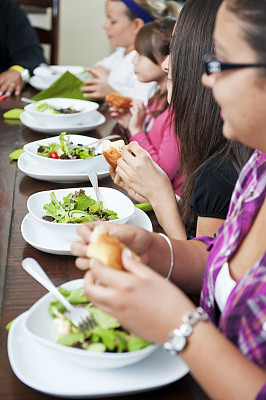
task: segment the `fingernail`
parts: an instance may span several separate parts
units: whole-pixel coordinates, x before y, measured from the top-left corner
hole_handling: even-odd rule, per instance
[[[127,248],[123,250],[123,255],[130,259],[132,259],[132,252]]]

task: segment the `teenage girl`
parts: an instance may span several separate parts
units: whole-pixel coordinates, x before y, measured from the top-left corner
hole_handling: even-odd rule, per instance
[[[202,4],[195,1],[191,3],[190,8],[194,8],[194,14],[189,11],[189,29],[186,25],[188,18],[187,14],[189,7],[184,7],[180,13],[171,45],[171,52],[170,59],[175,60],[169,73],[167,82],[169,102],[173,111],[173,127],[180,142],[180,154],[179,167],[185,177],[179,202],[180,214],[169,180],[164,174],[153,166],[149,159],[139,147],[132,143],[128,149],[122,152],[116,171],[110,170],[115,183],[122,185],[135,200],[141,202],[145,199],[151,203],[160,224],[166,233],[173,238],[181,239],[204,235],[212,236],[223,222],[227,214],[232,193],[237,178],[241,169],[250,155],[250,150],[240,143],[227,141],[222,134],[222,121],[219,108],[209,90],[201,85],[200,78],[203,71],[202,55],[212,48],[212,34],[217,10],[222,0],[206,0],[204,9],[208,16],[208,20],[201,10]],[[166,73],[169,69],[169,57],[161,65]]]
[[[117,49],[114,53],[95,64],[92,69],[88,68],[93,77],[85,81],[85,85],[81,89],[84,93],[84,97],[103,98],[111,92],[117,92],[125,96],[140,99],[147,103],[149,97],[154,93],[156,83],[140,83],[135,75],[132,60],[135,54],[134,44],[137,33],[144,24],[152,21],[157,18],[161,18],[167,16],[178,16],[180,6],[174,1],[167,2],[164,0],[107,0],[105,6],[106,20],[103,26],[106,32],[111,45]]]
[[[133,249],[149,267],[135,260],[129,250],[124,250],[122,258],[126,271],[118,271],[95,264],[85,276],[85,291],[95,306],[116,317],[125,328],[148,340],[162,344],[175,356],[180,355],[189,367],[192,376],[213,400],[229,399],[234,400],[265,400],[266,396],[266,229],[266,117],[265,109],[266,97],[266,2],[250,0],[224,0],[218,10],[214,34],[215,54],[205,54],[206,72],[201,80],[210,88],[220,108],[223,121],[223,134],[227,139],[241,142],[255,150],[241,172],[233,193],[227,218],[214,237],[202,237],[197,240],[168,240],[160,235],[129,225],[105,224],[106,229]],[[83,241],[73,245],[74,254],[82,257],[76,260],[76,265],[85,267],[87,244],[95,223],[79,226]],[[199,293],[201,290],[201,308],[197,308],[184,293]],[[207,0],[194,0],[186,2],[184,9],[195,3],[201,3],[201,13]],[[173,266],[170,283],[161,275],[168,276],[169,265]]]
[[[169,46],[176,19],[169,17],[151,22],[142,27],[136,38],[135,47],[137,51],[133,59],[134,69],[137,76],[140,82],[147,82],[154,81],[158,84],[156,92],[149,101],[147,106],[140,100],[134,100],[128,113],[119,114],[114,106],[110,109],[111,113],[123,127],[127,129],[130,142],[135,141],[149,154],[154,162],[166,173],[170,180],[176,194],[180,195],[183,179],[178,172],[179,164],[178,160],[179,156],[178,143],[171,121],[169,106],[167,100],[167,90],[166,86],[167,76],[161,67],[162,62],[169,53]],[[135,167],[138,165],[139,160],[137,157]]]

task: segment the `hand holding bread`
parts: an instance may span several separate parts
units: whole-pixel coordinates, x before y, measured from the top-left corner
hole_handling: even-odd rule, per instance
[[[123,139],[113,142],[109,141],[111,140],[104,140],[102,146],[102,153],[108,163],[115,169],[116,169],[118,159],[121,157],[121,153],[124,148],[126,148],[126,145]]]
[[[122,257],[122,253],[124,249],[128,248],[125,244],[121,243],[117,238],[109,234],[104,225],[97,225],[94,229],[91,236],[91,241],[87,248],[87,255],[90,259],[99,261],[105,266],[118,270],[123,270]],[[141,260],[136,254],[131,251],[133,257],[137,260]]]
[[[132,104],[132,99],[129,97],[122,96],[121,94],[113,92],[114,93],[111,93],[105,97],[106,102],[110,104],[112,106],[116,107],[118,112],[121,113],[128,111]]]

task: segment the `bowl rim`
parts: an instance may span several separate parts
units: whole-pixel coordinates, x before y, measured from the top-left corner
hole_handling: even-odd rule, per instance
[[[48,226],[51,226],[51,223],[50,221],[43,220],[32,213],[29,207],[29,203],[32,198],[43,193],[49,193],[54,192],[65,191],[74,192],[81,189],[84,190],[88,189],[92,190],[92,194],[94,191],[93,187],[79,187],[77,188],[66,188],[51,190],[42,191],[34,193],[30,196],[29,197],[27,201],[27,208],[29,213],[39,222],[43,223]],[[133,203],[131,199],[118,190],[113,188],[103,186],[99,186],[99,190],[100,192],[103,188],[103,191],[108,190],[114,191],[122,196],[122,198],[125,198],[131,208],[131,212],[128,217],[124,217],[124,218],[128,218],[128,220],[134,215],[135,211],[134,203]],[[79,223],[54,223],[52,226],[55,226],[59,228],[64,227],[76,227],[82,225]],[[118,218],[118,220],[104,221],[106,223],[112,222],[114,223],[118,223],[116,222],[120,220],[123,218]]]
[[[71,165],[73,165],[73,162],[78,162],[82,161],[84,162],[88,162],[92,160],[95,160],[95,157],[94,157],[90,159],[76,159],[72,160],[60,159],[55,159],[46,157],[42,157],[32,151],[29,150],[29,149],[31,145],[40,144],[41,146],[41,142],[44,141],[48,143],[48,138],[52,143],[52,140],[57,139],[59,140],[59,136],[54,136],[52,137],[34,141],[27,143],[23,146],[24,151],[31,156],[36,157],[38,157],[38,160],[50,160],[48,161],[56,164],[56,163],[60,162],[60,166],[63,163],[61,162],[66,163],[71,161]],[[86,136],[78,135],[74,135],[69,134],[68,136],[70,136],[78,140],[82,137],[83,138],[87,139],[88,138],[93,139],[91,140],[95,142],[97,139],[99,142],[99,139]],[[98,157],[103,156],[102,153],[97,153],[97,157]],[[89,145],[89,143],[86,145],[85,143],[85,146]]]
[[[65,346],[61,344],[50,341],[49,339],[43,338],[32,332],[27,325],[27,322],[30,317],[31,313],[35,311],[38,306],[50,298],[54,298],[53,297],[52,293],[48,292],[33,304],[28,311],[26,317],[23,322],[25,329],[30,336],[35,340],[54,349],[58,350],[62,350],[67,353],[81,356],[83,358],[91,357],[99,359],[109,359],[107,360],[117,359],[117,355],[121,359],[125,359],[130,358],[134,355],[137,356],[141,354],[149,353],[159,347],[160,345],[154,343],[140,350],[130,352],[120,353],[97,352]],[[66,282],[60,286],[66,289],[71,285],[75,284],[75,288],[78,288],[78,284],[81,284],[80,288],[84,283],[84,279],[77,279],[70,281]]]
[[[28,112],[39,115],[42,115],[48,118],[49,117],[53,117],[51,118],[57,117],[61,118],[63,117],[68,118],[72,117],[73,119],[74,115],[76,117],[95,111],[99,108],[99,104],[98,103],[87,100],[74,99],[68,98],[50,98],[42,100],[33,103],[27,104],[24,108],[25,111]],[[33,108],[38,103],[42,104],[43,103],[49,102],[51,100],[61,100],[59,101],[71,100],[68,102],[82,102],[83,105],[88,105],[92,108],[90,109],[81,110],[79,113],[67,114],[46,114]]]

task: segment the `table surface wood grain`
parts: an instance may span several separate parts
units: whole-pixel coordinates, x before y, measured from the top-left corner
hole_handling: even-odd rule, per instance
[[[21,262],[26,257],[33,257],[41,264],[54,283],[59,285],[69,280],[83,278],[83,273],[75,268],[73,256],[58,256],[42,252],[34,248],[25,242],[21,234],[20,228],[23,219],[27,213],[26,203],[29,196],[37,191],[71,187],[71,184],[59,184],[36,180],[25,175],[18,169],[16,161],[10,161],[8,155],[15,150],[23,147],[26,143],[46,137],[43,133],[35,132],[24,126],[20,121],[4,120],[3,113],[8,110],[17,107],[22,109],[25,104],[13,96],[0,102],[0,149],[1,153],[0,160],[0,244],[0,314],[1,320],[0,343],[0,398],[4,400],[40,400],[54,398],[38,392],[22,383],[14,374],[9,363],[7,351],[7,332],[5,328],[6,324],[31,307],[39,298],[45,294],[46,290],[22,269]],[[206,400],[208,399],[189,373],[182,379],[163,388],[149,392],[122,396],[118,396],[121,400],[126,399],[177,400]],[[97,138],[105,136],[112,132],[115,123],[109,117],[104,125],[95,130],[83,133]],[[111,178],[108,176],[100,180],[100,185],[114,187]],[[37,92],[28,86],[23,93],[23,97],[31,97]],[[161,231],[153,213],[149,213],[155,231]],[[87,186],[83,182],[81,186]]]

